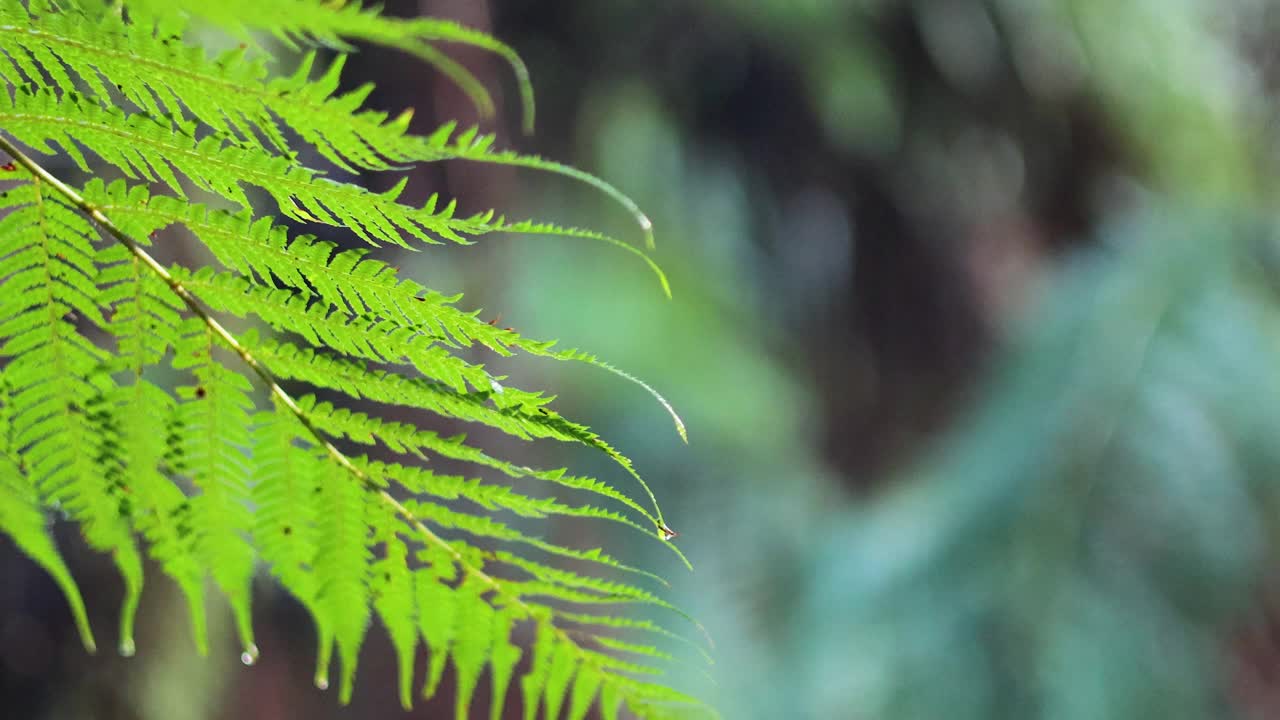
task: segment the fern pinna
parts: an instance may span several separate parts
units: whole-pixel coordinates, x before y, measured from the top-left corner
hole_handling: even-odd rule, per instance
[[[206,650],[205,589],[213,586],[229,603],[248,663],[256,657],[249,594],[256,571],[263,566],[312,614],[318,632],[317,686],[326,687],[335,650],[342,700],[351,696],[358,649],[375,617],[387,631],[400,661],[400,700],[410,706],[419,644],[429,651],[420,691],[430,697],[452,665],[459,718],[467,715],[479,677],[488,672],[495,719],[510,692],[520,694],[524,717],[582,717],[596,704],[603,716],[694,717],[712,711],[656,678],[670,657],[653,644],[679,635],[611,608],[628,602],[683,615],[644,587],[655,578],[596,549],[576,549],[542,540],[503,518],[578,517],[626,524],[680,554],[652,494],[627,459],[588,429],[555,413],[545,396],[505,384],[459,352],[478,345],[500,355],[529,354],[596,366],[638,383],[680,420],[650,387],[591,356],[493,326],[361,250],[293,234],[271,216],[345,228],[371,246],[464,243],[487,233],[549,234],[608,243],[640,256],[667,286],[645,251],[599,233],[483,213],[465,217],[436,196],[416,204],[404,197],[404,183],[378,194],[301,162],[317,154],[341,174],[451,158],[528,167],[584,181],[622,203],[652,245],[649,222],[628,198],[595,177],[550,161],[493,149],[493,138],[447,125],[426,137],[408,133],[409,113],[392,116],[362,107],[371,87],[338,91],[347,41],[381,43],[433,64],[489,111],[491,101],[478,81],[438,49],[443,41],[492,50],[511,63],[533,117],[523,65],[508,47],[483,34],[441,20],[389,18],[359,4],[316,0],[126,0],[0,0],[0,147],[12,160],[0,172],[0,526],[63,590],[86,647],[95,648],[82,599],[48,532],[47,513],[57,510],[78,524],[90,546],[110,554],[125,582],[119,647],[129,655],[146,556],[173,579],[187,598],[197,647]],[[528,439],[547,438],[594,447],[610,456],[645,494],[641,502],[599,480],[504,460],[473,444],[282,389],[283,381],[376,405],[420,409]],[[149,252],[157,231],[184,226],[217,259],[217,267],[162,266]],[[244,42],[217,56],[194,43],[186,28],[194,19]],[[79,187],[58,178],[21,149],[62,155],[91,177]],[[433,473],[418,462],[434,456],[468,463],[489,481]],[[298,64],[284,72],[254,33],[269,32]],[[257,327],[235,336],[219,317],[245,318]],[[379,459],[341,451],[334,443],[368,447]],[[329,60],[305,48],[318,44],[337,49]],[[111,182],[93,176],[109,167],[125,178]],[[557,492],[520,492],[534,482]]]

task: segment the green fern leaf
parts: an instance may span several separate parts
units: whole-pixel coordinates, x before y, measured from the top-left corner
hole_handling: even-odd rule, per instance
[[[187,601],[194,640],[198,651],[204,655],[208,650],[205,599],[206,558],[202,557],[195,528],[199,521],[192,517],[193,506],[183,491],[161,472],[170,450],[165,422],[174,417],[177,409],[173,398],[156,385],[135,376],[132,383],[120,386],[109,400],[111,411],[119,428],[119,446],[116,453],[100,462],[106,470],[106,478],[126,493],[133,510],[131,514],[134,530],[148,541],[148,553],[176,583]]]
[[[546,686],[543,692],[543,700],[545,711],[544,717],[551,719],[560,717],[560,712],[574,675],[578,668],[579,655],[571,644],[559,641],[554,648],[547,674]]]
[[[190,17],[208,18],[237,34],[264,28],[289,42],[346,48],[344,39],[385,43],[433,63],[486,105],[486,90],[436,46],[453,42],[485,48],[510,60],[526,90],[523,67],[509,48],[480,33],[443,21],[387,19],[374,8],[315,0],[232,0],[222,3],[0,1],[0,145],[16,162],[0,167],[0,179],[14,183],[0,199],[0,528],[52,576],[67,598],[87,646],[92,646],[82,600],[46,529],[47,512],[59,509],[79,525],[90,546],[111,554],[125,582],[119,646],[130,654],[145,551],[186,596],[197,648],[206,651],[205,574],[230,603],[246,663],[256,658],[249,592],[259,561],[313,616],[318,639],[316,684],[326,688],[335,647],[340,661],[340,700],[350,701],[360,648],[375,614],[395,648],[401,703],[410,707],[418,639],[429,649],[422,694],[435,694],[450,663],[456,676],[455,715],[467,717],[481,675],[490,675],[491,716],[499,717],[523,655],[516,630],[535,627],[530,670],[519,678],[525,717],[584,716],[596,702],[607,717],[622,707],[655,718],[699,710],[697,701],[651,681],[673,657],[654,645],[613,636],[625,632],[683,640],[660,625],[610,614],[618,605],[639,604],[686,616],[639,583],[665,582],[596,548],[576,549],[542,539],[527,521],[559,516],[622,524],[652,537],[672,538],[653,495],[628,458],[591,431],[550,409],[551,397],[517,387],[459,351],[479,346],[502,356],[525,354],[590,365],[637,383],[666,408],[684,438],[681,418],[655,389],[591,355],[496,327],[452,298],[416,284],[370,253],[290,233],[262,211],[347,229],[370,245],[468,243],[485,234],[539,234],[613,244],[642,258],[667,290],[666,278],[644,251],[597,232],[532,221],[512,223],[491,211],[462,217],[452,202],[407,200],[404,181],[379,194],[300,163],[317,153],[342,171],[399,169],[405,164],[453,159],[521,167],[565,176],[605,192],[633,214],[652,248],[651,224],[623,193],[590,175],[543,159],[495,149],[495,138],[448,124],[426,138],[408,133],[410,111],[396,116],[363,107],[371,87],[339,91],[345,54],[319,68],[314,50],[282,76],[268,52],[254,44],[213,56],[185,26]],[[527,467],[467,443],[377,416],[392,407],[489,427],[523,440],[550,439],[603,451],[645,491],[646,505],[598,479]],[[223,267],[164,267],[148,252],[158,232],[176,225],[192,232]],[[44,154],[60,154],[92,176],[112,167],[134,182],[90,179],[82,192],[59,180],[8,140],[10,136]],[[513,482],[431,472],[412,463],[434,456],[460,461]],[[395,456],[374,460],[344,453],[334,440],[383,447]],[[337,395],[332,404],[284,390],[282,379]],[[238,206],[224,211],[191,202],[191,194]],[[368,401],[368,413],[338,407],[344,399]],[[222,316],[252,327],[235,335],[222,324]]]
[[[407,545],[398,537],[399,523],[394,523],[384,527],[382,540],[385,550],[385,556],[373,564],[371,592],[374,598],[374,607],[390,636],[397,656],[399,693],[402,707],[408,711],[412,706],[412,689],[415,652],[418,644],[417,611],[415,600],[413,577],[408,565],[409,551]]]
[[[317,552],[312,562],[316,574],[318,625],[329,629],[337,646],[341,664],[340,699],[344,704],[350,701],[360,648],[369,622],[369,579],[372,557],[366,512],[377,512],[370,508],[367,495],[342,469],[327,463],[321,478],[320,494],[326,510],[319,515]]]
[[[448,584],[456,578],[456,570],[452,561],[442,556],[438,549],[429,547],[422,555],[426,568],[415,574],[415,597],[419,611],[419,631],[429,651],[428,669],[422,692],[423,698],[431,698],[437,692],[457,630],[460,598]]]
[[[252,388],[247,379],[223,366],[214,356],[217,344],[205,325],[194,320],[185,323],[175,349],[173,368],[180,370],[190,370],[197,384],[177,388],[181,402],[176,413],[184,435],[177,449],[182,468],[200,492],[191,499],[193,517],[200,530],[196,540],[198,551],[210,569],[214,580],[231,603],[241,643],[250,658],[256,658],[250,611],[250,583],[253,573],[256,553],[249,541],[252,531],[248,458],[251,401],[249,394]]]
[[[320,499],[321,478],[327,470],[321,461],[294,441],[305,431],[293,416],[277,404],[271,410],[257,413],[253,426],[255,472],[253,480],[252,500],[256,508],[253,531],[254,545],[274,576],[316,619],[322,618],[317,602],[317,580],[312,564],[318,553],[318,519],[326,510]],[[319,647],[326,647],[329,627],[318,627]]]
[[[47,519],[36,489],[29,478],[22,470],[21,461],[12,443],[12,437],[9,419],[10,402],[8,388],[0,385],[4,389],[0,399],[0,442],[4,443],[0,451],[0,530],[7,534],[21,550],[50,574],[62,592],[70,608],[83,644],[91,652],[96,651],[96,645],[79,589],[62,559],[46,526]]]
[[[517,616],[509,611],[499,611],[493,620],[489,652],[491,697],[490,704],[490,720],[499,720],[503,715],[507,694],[515,668],[523,655],[521,648],[510,642]]]
[[[589,672],[579,672],[574,681],[570,699],[570,705],[568,713],[569,720],[583,720],[589,710],[604,679],[603,675]]]
[[[131,6],[151,11],[162,17],[172,14],[175,5],[193,15],[200,16],[230,29],[262,28],[287,41],[312,38],[330,46],[345,48],[342,38],[358,39],[399,49],[430,64],[460,86],[486,117],[492,115],[494,108],[488,92],[472,73],[438,50],[433,43],[446,42],[468,45],[491,51],[506,60],[516,75],[524,108],[524,124],[526,132],[532,132],[534,120],[533,92],[524,64],[511,48],[487,35],[449,21],[427,18],[404,20],[384,17],[374,9],[365,9],[357,2],[330,3],[319,0],[269,0],[265,2],[251,2],[247,0],[228,0],[218,3],[177,2],[165,3],[158,0],[134,0]]]
[[[364,444],[380,442],[393,451],[424,458],[428,452],[454,460],[464,461],[498,471],[512,478],[525,478],[591,494],[620,503],[656,525],[657,520],[633,500],[610,486],[593,478],[568,476],[565,469],[539,470],[491,457],[480,449],[467,444],[465,435],[443,438],[439,434],[401,423],[389,422],[366,414],[335,407],[331,403],[317,402],[313,396],[303,396],[299,402],[321,429],[330,434]]]
[[[374,193],[357,186],[324,179],[318,172],[251,146],[238,146],[213,135],[197,140],[193,125],[164,123],[144,114],[129,115],[117,109],[98,106],[69,93],[61,98],[49,92],[21,89],[8,98],[0,92],[0,124],[25,143],[47,154],[63,150],[88,172],[89,163],[78,147],[78,142],[131,178],[163,183],[174,193],[185,196],[179,173],[200,188],[245,208],[252,206],[240,184],[255,186],[270,194],[283,214],[296,220],[344,226],[369,243],[387,242],[409,247],[400,233],[405,233],[424,243],[468,242],[464,236],[485,232],[491,215],[482,214],[468,218],[455,218],[453,202],[437,211],[438,200],[434,195],[421,207],[412,207],[396,202],[404,190],[405,180],[384,193]]]
[[[117,183],[107,190],[99,183],[90,183],[85,195],[111,212],[136,219],[142,229],[153,229],[169,222],[181,222],[202,238],[222,263],[245,274],[255,274],[265,282],[272,277],[299,291],[317,291],[321,298],[356,315],[368,314],[388,323],[387,333],[425,333],[430,340],[463,347],[477,343],[504,356],[514,349],[563,361],[581,362],[598,367],[638,385],[655,398],[671,416],[681,437],[688,440],[683,422],[667,400],[647,384],[589,354],[576,350],[553,351],[550,344],[524,338],[510,329],[500,329],[452,306],[455,300],[432,292],[411,281],[400,280],[394,268],[366,257],[365,251],[334,251],[334,245],[303,236],[291,242],[283,229],[275,228],[267,221],[254,222],[250,216],[212,212],[163,196],[148,199],[144,190]],[[525,223],[500,227],[499,231],[568,234],[623,245],[607,236],[543,224]],[[473,387],[484,390],[492,386],[492,377],[481,381],[472,369]],[[626,245],[653,267],[666,288],[666,279],[647,256]]]
[[[493,627],[497,613],[481,596],[488,589],[477,581],[468,578],[457,591],[460,600],[457,618],[457,630],[452,649],[451,656],[456,675],[455,698],[455,717],[459,720],[466,720],[474,691],[487,660],[493,641]]]
[[[142,565],[118,489],[100,482],[94,460],[101,446],[88,413],[112,382],[99,370],[105,354],[76,329],[76,318],[101,327],[106,324],[96,300],[93,229],[78,213],[36,179],[0,194],[7,214],[0,222],[0,277],[5,277],[5,292],[0,294],[0,358],[11,358],[4,375],[12,390],[9,415],[13,443],[42,503],[57,503],[79,521],[90,546],[111,554],[124,580],[126,593],[121,614],[120,647],[130,654],[134,645],[132,628],[143,581]]]

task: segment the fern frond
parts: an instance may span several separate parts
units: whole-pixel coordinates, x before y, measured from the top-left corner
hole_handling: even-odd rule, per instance
[[[340,697],[343,703],[348,702],[353,689],[359,649],[370,619],[369,604],[369,575],[372,557],[366,512],[379,512],[381,507],[369,507],[369,495],[341,468],[327,462],[320,476],[319,494],[326,510],[319,515],[317,525],[318,541],[316,554],[313,560],[317,583],[316,606],[318,611],[317,622],[323,635],[330,634],[337,646],[341,664]]]
[[[202,654],[208,651],[204,598],[205,562],[198,554],[190,503],[182,490],[164,474],[171,460],[167,423],[175,417],[176,405],[169,393],[143,377],[146,370],[158,364],[180,337],[182,305],[161,282],[122,246],[111,245],[97,253],[99,300],[111,315],[106,329],[115,337],[116,353],[108,360],[107,369],[122,378],[101,406],[103,417],[110,421],[116,444],[100,461],[107,478],[128,495],[133,527],[148,543],[148,552],[179,587],[187,600],[196,646]]]
[[[67,601],[83,644],[91,652],[96,652],[96,642],[89,624],[86,609],[78,587],[61,557],[47,528],[47,518],[37,489],[22,468],[22,461],[13,443],[9,413],[11,406],[7,384],[3,382],[3,371],[0,371],[0,530],[9,536],[18,547],[44,569],[55,581]]]
[[[232,145],[214,134],[197,140],[190,124],[169,125],[142,113],[128,114],[114,108],[104,108],[70,94],[60,97],[46,91],[19,89],[10,97],[0,92],[0,125],[26,144],[46,154],[63,150],[87,171],[90,166],[76,144],[81,143],[106,162],[133,178],[163,183],[180,196],[185,196],[179,173],[201,190],[212,192],[244,208],[252,207],[240,183],[258,187],[274,199],[281,212],[292,219],[347,227],[369,243],[388,242],[407,247],[403,232],[425,243],[468,242],[464,236],[485,232],[491,213],[456,219],[454,202],[437,211],[438,197],[433,196],[420,208],[397,203],[405,187],[405,179],[386,192],[374,193],[357,186],[323,179],[318,172],[254,147]]]
[[[392,522],[380,529],[385,555],[371,567],[372,578],[371,587],[374,608],[390,637],[397,657],[399,694],[402,707],[408,711],[412,706],[412,689],[415,653],[418,643],[417,618],[418,610],[414,595],[413,574],[409,566],[409,547],[398,535],[399,523]]]
[[[111,554],[125,582],[126,593],[121,614],[120,644],[124,650],[133,651],[132,627],[143,580],[141,558],[133,539],[120,487],[103,484],[94,461],[100,450],[100,439],[89,413],[113,384],[100,368],[106,355],[77,329],[78,321],[101,327],[106,323],[96,298],[93,227],[75,210],[36,177],[0,194],[0,208],[9,211],[0,222],[0,274],[6,290],[0,294],[0,358],[8,359],[4,377],[11,390],[8,413],[12,444],[42,504],[58,504],[80,522],[90,546]]]
[[[428,409],[448,417],[489,425],[521,439],[545,438],[588,445],[602,450],[647,489],[627,458],[583,426],[572,423],[544,408],[534,412],[519,408],[495,409],[486,404],[492,393],[484,392],[459,393],[443,385],[368,368],[348,359],[329,358],[287,343],[259,339],[251,334],[249,341],[281,377],[339,391],[354,397],[383,403]],[[656,516],[659,531],[668,532],[660,514]]]
[[[410,117],[362,108],[371,88],[339,92],[344,55],[316,72],[316,53],[306,55],[291,76],[275,76],[259,49],[243,48],[214,57],[192,43],[179,7],[238,31],[264,27],[291,41],[341,43],[344,38],[384,43],[436,63],[466,86],[475,79],[438,51],[437,43],[460,42],[494,51],[524,70],[509,48],[480,33],[441,21],[391,19],[358,4],[297,0],[176,4],[129,0],[112,10],[97,2],[0,1],[0,130],[42,153],[65,155],[90,175],[111,166],[132,180],[159,184],[172,195],[154,195],[139,184],[90,180],[82,194],[55,177],[0,135],[0,147],[15,160],[0,176],[17,181],[0,203],[0,527],[56,579],[91,646],[82,601],[44,526],[46,511],[59,507],[80,525],[91,547],[110,552],[126,582],[120,649],[133,652],[132,625],[142,581],[140,544],[186,595],[198,648],[205,650],[205,574],[230,602],[247,663],[255,658],[249,590],[258,561],[311,613],[318,636],[316,683],[326,687],[336,647],[343,702],[351,696],[361,646],[375,615],[388,632],[397,657],[401,703],[410,707],[418,643],[429,649],[422,693],[435,693],[449,664],[456,679],[455,714],[466,718],[481,675],[490,675],[492,717],[499,717],[524,653],[514,635],[533,626],[532,668],[519,679],[528,718],[539,711],[580,719],[595,703],[610,717],[623,705],[643,716],[700,712],[701,704],[651,681],[672,657],[654,645],[613,635],[626,630],[678,638],[658,625],[608,614],[624,603],[685,615],[633,580],[665,582],[596,548],[570,547],[541,538],[526,522],[556,516],[601,520],[671,539],[655,498],[629,459],[589,429],[550,410],[551,397],[512,386],[456,351],[478,345],[503,356],[521,353],[592,365],[639,384],[670,412],[683,438],[683,422],[653,388],[590,355],[496,327],[368,254],[304,236],[292,236],[254,206],[263,194],[290,219],[344,227],[370,244],[469,243],[482,234],[542,234],[617,245],[643,258],[667,290],[666,278],[644,251],[599,233],[533,221],[512,222],[490,211],[462,218],[451,201],[407,202],[404,180],[382,194],[332,179],[297,160],[310,147],[342,170],[397,169],[400,164],[455,159],[530,168],[582,181],[620,202],[636,218],[652,248],[651,225],[631,200],[607,183],[555,162],[493,149],[494,138],[448,125],[426,138],[407,132]],[[605,453],[645,490],[651,509],[597,479],[526,467],[452,438],[289,393],[279,382],[286,379],[353,399],[484,425],[513,437],[581,444]],[[193,231],[224,267],[165,268],[147,251],[155,232],[176,224]],[[407,463],[433,455],[466,462],[482,470],[588,499],[535,495],[491,480],[432,472]],[[377,461],[339,451],[334,439],[384,446],[404,458]],[[227,331],[219,315],[260,320],[284,338]],[[212,210],[187,199],[192,189],[238,206],[234,211]],[[272,401],[260,408],[250,376]]]
[[[407,500],[401,503],[413,518],[439,528],[464,532],[477,538],[507,542],[525,545],[559,557],[593,563],[622,570],[640,572],[621,563],[598,550],[584,551],[571,549],[543,541],[502,522],[483,515],[474,515],[453,510],[440,504],[418,500]],[[477,550],[477,555],[490,555],[488,551],[481,551],[462,542],[456,542],[456,548]]]
[[[253,420],[253,453],[255,472],[253,480],[252,501],[255,506],[253,534],[254,545],[274,576],[313,616],[318,616],[316,576],[312,564],[318,553],[318,518],[328,509],[319,496],[320,478],[325,471],[322,461],[294,441],[306,431],[276,400],[271,411],[259,412]]]
[[[470,389],[490,390],[497,381],[480,367],[469,363],[437,345],[431,336],[418,333],[395,324],[347,314],[318,298],[290,288],[282,289],[263,286],[248,278],[204,268],[193,274],[175,266],[170,273],[215,310],[241,317],[258,316],[278,331],[300,335],[313,347],[330,349],[359,359],[386,364],[408,363],[424,377],[441,382],[455,392],[465,393]],[[541,401],[537,395],[505,386],[502,398],[505,404],[522,405]]]
[[[197,551],[210,569],[212,577],[232,605],[241,642],[249,656],[256,656],[250,613],[250,586],[256,553],[249,541],[252,530],[249,483],[250,412],[253,405],[249,393],[253,388],[244,376],[228,369],[215,357],[216,338],[204,324],[193,318],[185,323],[175,348],[173,368],[190,371],[196,384],[177,387],[180,401],[176,414],[182,435],[176,449],[180,472],[190,477],[199,492],[190,500],[195,528],[199,528],[196,540]]]
[[[455,306],[458,298],[441,295],[400,276],[395,268],[368,256],[368,250],[338,250],[334,244],[305,236],[290,238],[285,229],[272,225],[268,219],[254,221],[250,215],[210,210],[166,196],[151,197],[144,189],[117,182],[108,187],[95,180],[85,188],[85,197],[131,227],[148,233],[172,223],[180,223],[196,234],[225,266],[247,275],[255,275],[267,284],[277,281],[295,289],[314,294],[354,315],[368,315],[393,323],[407,331],[426,333],[433,340],[457,347],[478,344],[503,356],[519,350],[530,354],[593,365],[638,384],[657,399],[671,415],[684,438],[683,424],[668,402],[651,387],[588,354],[575,350],[553,350],[553,343],[526,338],[512,330],[496,327]],[[614,243],[613,238],[584,231],[563,230],[552,225],[527,223],[503,226],[502,232],[574,233]]]
[[[523,698],[523,720],[533,720],[537,717],[543,694],[550,674],[551,656],[555,646],[554,642],[555,628],[548,620],[536,623],[535,636],[531,649],[532,657],[530,669],[521,680],[521,690]]]
[[[696,651],[708,665],[715,663],[706,649],[682,635],[670,631],[648,620],[640,620],[627,617],[573,612],[561,609],[554,609],[553,614],[555,619],[571,624],[640,632],[656,635],[688,646]],[[617,640],[609,636],[595,635],[598,642]]]
[[[509,642],[519,616],[509,612],[499,612],[492,621],[489,654],[490,686],[491,695],[490,706],[490,720],[499,720],[502,716],[508,692],[515,668],[524,654],[520,647]]]
[[[569,720],[583,720],[594,701],[599,688],[605,677],[601,674],[586,672],[579,672],[575,678],[571,694],[569,710],[567,716]]]
[[[202,555],[197,529],[202,522],[185,492],[164,473],[173,459],[167,436],[170,422],[176,417],[177,409],[174,399],[161,388],[144,379],[134,378],[130,384],[120,386],[110,399],[110,408],[118,427],[119,447],[104,465],[108,480],[116,477],[133,508],[132,526],[148,543],[148,553],[176,583],[187,601],[195,644],[201,655],[208,651],[205,601],[205,580],[209,560]]]
[[[242,49],[209,59],[201,48],[184,45],[180,28],[125,23],[114,13],[94,15],[76,11],[28,13],[17,0],[0,3],[0,31],[0,75],[16,86],[43,83],[46,72],[65,97],[85,90],[109,107],[114,97],[112,86],[152,118],[169,117],[193,134],[182,118],[187,111],[219,135],[262,149],[291,153],[277,118],[341,168],[387,169],[391,163],[460,159],[530,168],[564,175],[603,191],[630,212],[644,234],[647,247],[653,248],[652,224],[631,199],[607,183],[581,171],[540,158],[491,150],[493,136],[478,136],[474,128],[452,138],[454,125],[448,123],[429,137],[406,135],[408,113],[388,123],[386,113],[358,110],[371,88],[367,86],[335,98],[343,61],[340,56],[315,82],[308,79],[315,57],[308,54],[292,77],[265,82],[265,64],[245,58]],[[545,232],[597,239],[629,247],[598,234],[548,228],[529,222],[526,229],[510,229],[516,232]],[[662,279],[660,270],[646,256],[640,255]],[[297,210],[287,202],[280,207],[288,214]],[[245,204],[233,190],[232,200]],[[134,130],[146,130],[144,121]]]
[[[421,208],[398,203],[408,179],[404,179],[385,192],[373,193],[359,186],[327,180],[319,172],[251,146],[236,146],[213,134],[197,140],[194,127],[184,123],[170,125],[144,114],[130,114],[86,102],[72,93],[59,97],[49,92],[18,89],[10,98],[0,92],[0,124],[25,143],[45,154],[63,150],[87,171],[89,166],[77,143],[82,145],[132,178],[164,183],[179,196],[186,196],[178,175],[186,177],[200,190],[211,192],[246,209],[252,207],[241,183],[262,189],[274,199],[279,210],[291,219],[346,227],[370,244],[388,242],[408,248],[404,234],[428,244],[473,242],[469,238],[489,232],[536,234],[588,239],[620,247],[641,258],[654,271],[669,295],[669,287],[659,267],[643,252],[603,234],[532,221],[510,224],[490,211],[463,218],[455,217],[456,204],[452,202],[437,210],[438,196],[432,195]]]
[[[182,118],[188,113],[218,133],[286,153],[289,148],[279,125],[259,99],[242,91],[263,83],[268,72],[263,62],[246,59],[241,50],[210,59],[202,48],[184,44],[181,27],[162,27],[126,22],[118,14],[69,9],[54,13],[37,1],[29,11],[15,0],[0,1],[0,75],[14,85],[43,84],[46,72],[61,93],[87,93],[103,105],[112,105],[120,95],[152,117]]]
[[[441,475],[422,468],[386,462],[369,462],[361,466],[373,477],[392,480],[417,495],[430,495],[447,500],[464,499],[488,510],[505,510],[524,518],[544,518],[552,516],[591,518],[605,520],[634,528],[647,535],[652,535],[649,530],[619,513],[589,506],[574,506],[565,504],[553,498],[537,498],[521,494],[504,485],[486,484],[477,479],[467,479],[460,476]]]
[[[572,645],[568,643],[557,643],[553,649],[542,700],[545,704],[545,718],[559,718],[564,699],[574,675],[579,658]]]
[[[312,80],[317,54],[309,52],[290,76],[270,78],[264,59],[250,59],[241,48],[213,58],[201,48],[185,44],[183,28],[126,22],[113,12],[95,16],[76,11],[30,13],[15,0],[7,0],[0,7],[0,76],[16,86],[43,82],[43,67],[63,93],[88,92],[101,103],[111,105],[118,92],[151,117],[184,118],[188,113],[216,133],[267,150],[291,153],[281,122],[339,168],[385,170],[397,164],[455,159],[519,167],[562,175],[599,190],[625,208],[643,233],[646,247],[654,248],[652,224],[635,202],[612,185],[586,172],[543,158],[493,149],[494,135],[480,135],[475,128],[456,134],[456,123],[447,123],[426,138],[406,133],[412,112],[406,112],[389,121],[387,113],[361,109],[372,85],[337,95],[345,56],[340,56]],[[488,37],[449,23],[425,20],[413,22],[413,27],[437,26],[440,34],[453,34],[463,41],[491,43]],[[490,49],[518,58],[500,43]],[[235,13],[230,21],[251,16],[247,13]],[[262,11],[261,3],[250,3],[254,11]],[[298,19],[289,7],[287,17]]]
[[[305,236],[290,241],[286,231],[263,220],[254,222],[250,216],[208,210],[164,196],[149,197],[143,189],[116,183],[105,189],[101,183],[90,183],[85,196],[114,214],[133,219],[139,229],[152,231],[171,222],[182,223],[198,235],[225,265],[269,282],[272,278],[301,291],[316,292],[324,299],[357,314],[367,313],[392,323],[387,332],[425,332],[431,340],[465,347],[476,343],[505,356],[518,349],[532,355],[592,365],[637,384],[657,400],[670,415],[682,439],[688,441],[684,423],[669,402],[650,385],[580,350],[555,350],[552,343],[528,339],[509,329],[497,328],[454,306],[456,300],[433,292],[409,280],[400,279],[395,268],[370,258],[364,250],[335,251],[335,245]],[[503,226],[502,232],[577,233],[582,236],[618,243],[611,238],[586,231],[564,230],[552,225],[525,223]],[[479,390],[492,386],[492,377],[470,384]],[[625,246],[651,264],[651,259],[629,246]]]
[[[303,396],[298,402],[320,429],[334,436],[343,437],[354,442],[368,444],[380,442],[393,451],[423,457],[429,452],[451,459],[463,461],[496,470],[512,478],[524,478],[557,485],[568,489],[586,492],[618,502],[639,514],[656,526],[657,519],[629,497],[607,484],[593,478],[566,475],[566,469],[538,470],[492,457],[478,448],[467,444],[465,434],[445,439],[436,433],[405,424],[387,421],[365,414],[334,407],[331,403],[319,402],[312,396]]]
[[[159,0],[131,0],[130,7],[151,11],[161,17],[172,14],[176,6],[191,15],[201,17],[234,31],[246,29],[265,29],[286,41],[314,39],[331,46],[346,48],[343,38],[361,40],[398,49],[432,65],[456,83],[469,97],[483,116],[491,116],[495,110],[488,92],[472,73],[436,48],[434,43],[445,42],[472,46],[492,52],[508,63],[516,77],[523,108],[523,124],[526,132],[532,132],[534,121],[534,98],[527,70],[522,60],[510,47],[485,34],[450,21],[431,18],[398,19],[385,17],[373,8],[365,8],[358,2],[331,3],[320,0],[227,0],[216,3],[181,2],[170,3]]]
[[[481,597],[488,589],[481,583],[468,578],[457,590],[460,600],[457,621],[460,632],[456,633],[451,653],[451,657],[456,676],[455,693],[455,719],[466,720],[472,697],[482,671],[487,663],[493,637],[493,626],[497,614],[493,607]]]

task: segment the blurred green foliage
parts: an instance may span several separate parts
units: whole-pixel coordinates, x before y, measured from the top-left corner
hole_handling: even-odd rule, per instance
[[[569,394],[604,430],[649,461],[698,571],[680,590],[718,643],[714,690],[727,717],[898,718],[1098,718],[1264,716],[1276,708],[1256,686],[1268,670],[1268,579],[1276,549],[1276,439],[1279,435],[1276,231],[1270,213],[1274,117],[1269,58],[1255,47],[1276,16],[1267,2],[748,2],[723,0],[654,13],[617,11],[608,30],[649,38],[686,21],[717,64],[701,87],[696,48],[687,76],[628,57],[597,70],[579,101],[578,160],[635,193],[654,216],[677,299],[663,304],[640,270],[577,253],[522,255],[510,301],[544,324],[657,382],[687,415],[692,443],[687,450],[649,432],[656,415],[637,397],[624,407],[602,386]],[[891,187],[890,201],[933,253],[956,265],[1033,256],[1014,279],[982,267],[969,277],[980,305],[984,283],[1025,282],[997,309],[979,308],[995,337],[975,376],[944,416],[870,470],[889,481],[848,480],[825,442],[874,445],[886,439],[831,423],[830,405],[856,404],[876,338],[850,322],[840,294],[879,270],[861,244],[912,251],[905,237],[878,237],[865,185]],[[678,87],[740,110],[720,84],[725,76],[741,81],[740,95],[767,105],[781,99],[749,71],[757,52],[784,69],[802,104],[759,109],[774,132],[743,132],[756,118],[719,117],[667,88]],[[880,368],[878,392],[896,399],[953,359],[940,353],[914,374]],[[981,254],[990,221],[1011,214],[1033,228],[991,254]],[[896,276],[907,302],[938,280],[926,263],[916,278]],[[1083,106],[1100,129],[1096,137],[1062,129]],[[794,138],[793,114],[808,117],[818,138]],[[1065,227],[1054,207],[1074,203],[1085,208]],[[1081,170],[1071,154],[1104,156]],[[941,307],[941,323],[967,308]]]

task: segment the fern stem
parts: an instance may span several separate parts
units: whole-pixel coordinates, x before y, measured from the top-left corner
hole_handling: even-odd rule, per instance
[[[427,542],[446,552],[461,570],[490,588],[524,613],[525,617],[544,624],[587,663],[591,659],[569,633],[538,612],[517,595],[505,591],[500,581],[467,561],[450,543],[427,527],[412,511],[358,467],[321,432],[295,400],[276,380],[269,370],[259,362],[243,344],[202,306],[198,298],[132,238],[105,215],[98,206],[87,200],[73,188],[64,183],[24,153],[10,140],[0,134],[0,148],[19,164],[59,193],[90,218],[161,279],[225,346],[234,352],[269,389],[271,393],[303,426],[335,463],[355,477],[367,491],[373,493]],[[662,532],[671,532],[663,525]]]

